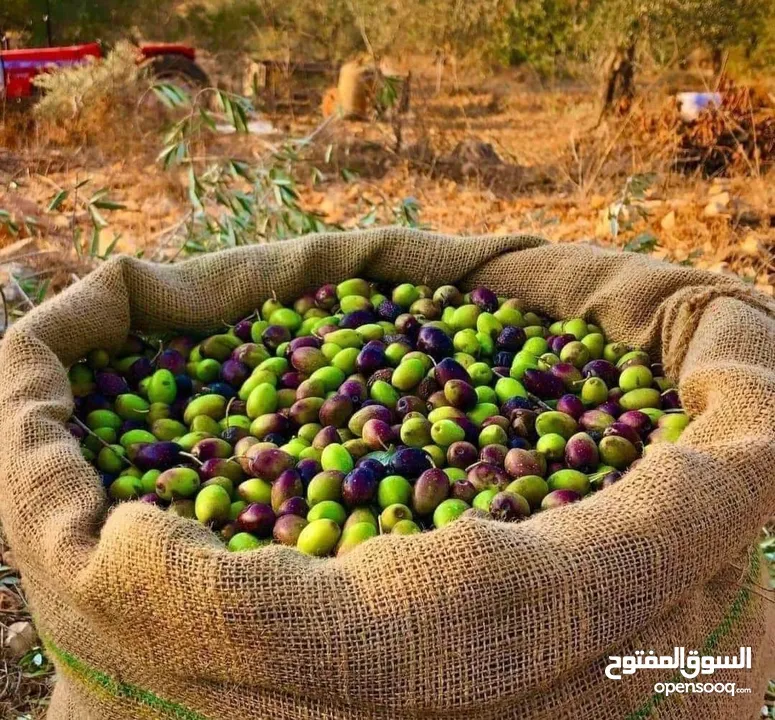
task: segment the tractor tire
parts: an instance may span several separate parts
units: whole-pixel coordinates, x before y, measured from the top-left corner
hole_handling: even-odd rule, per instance
[[[183,55],[175,54],[167,54],[153,57],[144,65],[150,77],[159,81],[170,81],[184,86],[200,88],[209,87],[210,81],[207,75],[198,64]]]

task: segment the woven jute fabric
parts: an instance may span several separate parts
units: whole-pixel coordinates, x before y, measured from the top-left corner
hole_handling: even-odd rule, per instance
[[[773,610],[752,547],[760,528],[775,509],[775,306],[731,278],[580,245],[551,245],[527,236],[456,238],[395,228],[324,236],[226,251],[174,265],[155,265],[128,258],[116,258],[15,324],[0,348],[0,517],[20,566],[39,629],[57,666],[59,679],[48,717],[54,720],[122,720],[131,718],[391,720],[397,718],[602,720],[645,717],[722,720],[755,717],[772,663]],[[253,311],[271,292],[288,301],[305,289],[355,276],[430,284],[486,285],[552,317],[584,316],[603,327],[610,338],[642,346],[662,359],[694,420],[677,444],[660,444],[619,483],[570,507],[542,513],[516,525],[466,518],[429,534],[376,537],[342,558],[319,560],[280,545],[231,555],[208,528],[137,502],[110,509],[99,479],[64,426],[73,408],[66,367],[96,347],[117,348],[132,329],[218,329]],[[668,655],[678,646],[729,656],[751,646],[753,670],[720,670],[703,680],[751,688],[748,694],[655,695],[654,683],[679,680],[671,670],[644,670],[616,682],[604,676],[608,656],[642,649]]]

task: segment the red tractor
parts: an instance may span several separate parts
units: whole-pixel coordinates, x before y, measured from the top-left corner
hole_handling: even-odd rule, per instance
[[[37,90],[32,81],[35,76],[53,68],[71,66],[103,58],[103,50],[99,43],[81,45],[11,50],[0,48],[0,99],[21,99],[34,97]],[[138,63],[147,68],[150,75],[157,79],[170,81],[185,85],[206,86],[208,82],[207,75],[195,61],[195,50],[189,46],[174,44],[146,44],[138,47]]]

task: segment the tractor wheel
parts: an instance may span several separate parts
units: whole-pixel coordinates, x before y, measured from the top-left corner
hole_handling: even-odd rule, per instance
[[[197,63],[182,55],[172,54],[167,54],[151,58],[144,66],[150,77],[157,81],[171,82],[186,89],[200,89],[211,85],[208,76]]]

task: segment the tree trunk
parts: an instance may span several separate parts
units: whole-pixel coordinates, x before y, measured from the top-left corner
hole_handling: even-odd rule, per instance
[[[602,121],[603,117],[615,110],[624,111],[628,110],[635,95],[634,76],[635,69],[634,64],[636,48],[636,39],[633,39],[626,47],[620,48],[613,54],[608,62],[605,77],[605,82],[602,95],[600,116],[598,122]]]

